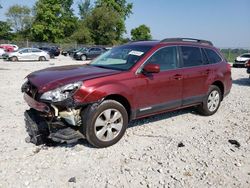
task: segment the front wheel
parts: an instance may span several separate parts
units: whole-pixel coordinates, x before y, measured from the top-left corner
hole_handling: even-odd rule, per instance
[[[123,105],[116,101],[112,100],[107,100],[98,105],[92,105],[88,107],[84,110],[82,115],[83,129],[83,133],[86,137],[89,143],[90,143],[96,147],[101,148],[110,146],[116,143],[121,139],[125,132],[128,124],[128,115],[126,110]]]
[[[87,59],[86,55],[82,55],[81,58],[82,61],[88,60]]]
[[[18,61],[18,58],[15,56],[11,57],[10,60],[14,62]]]
[[[198,111],[203,115],[210,116],[208,115],[213,115],[218,109],[220,105],[222,98],[222,94],[220,88],[214,85],[211,85],[208,92],[206,99],[203,103],[203,104],[198,107]]]

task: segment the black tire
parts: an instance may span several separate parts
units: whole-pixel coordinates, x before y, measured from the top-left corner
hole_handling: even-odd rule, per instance
[[[86,55],[82,55],[81,58],[82,62],[83,61],[87,60],[87,56]]]
[[[18,61],[18,58],[15,56],[11,57],[10,60],[14,62]]]
[[[99,105],[96,104],[90,105],[82,111],[82,132],[87,139],[89,143],[98,148],[102,148],[110,146],[116,143],[121,139],[125,132],[128,124],[128,115],[126,110],[123,105],[116,101],[112,100],[105,100]],[[115,110],[120,113],[122,120],[122,126],[120,130],[115,136],[112,140],[106,141],[99,139],[97,135],[98,131],[96,125],[96,123],[97,119],[107,110]],[[109,131],[105,128],[105,134],[103,133],[103,137],[108,134]],[[104,125],[100,130],[107,126],[109,125]],[[114,128],[110,128],[110,130],[112,129]],[[112,135],[114,134],[112,131]],[[113,117],[115,116],[114,114]]]
[[[209,89],[208,93],[205,99],[201,105],[199,106],[198,107],[198,112],[203,115],[208,116],[212,115],[217,112],[217,111],[220,106],[220,105],[222,98],[222,93],[218,86],[212,85],[211,85]],[[216,101],[216,105],[210,105],[212,106],[212,110],[210,110],[211,108],[209,110],[209,96],[212,96],[212,93],[214,93],[218,94],[219,97],[218,101],[218,105]]]
[[[39,59],[39,61],[46,61],[46,58],[44,56],[40,56]]]

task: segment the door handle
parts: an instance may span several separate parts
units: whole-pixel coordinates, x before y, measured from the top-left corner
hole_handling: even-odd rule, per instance
[[[177,74],[173,76],[173,79],[178,80],[182,80],[183,78],[183,76],[179,74]]]

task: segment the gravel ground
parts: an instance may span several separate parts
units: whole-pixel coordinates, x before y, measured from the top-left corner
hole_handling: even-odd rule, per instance
[[[103,149],[92,148],[86,141],[82,141],[75,145],[37,146],[24,142],[27,135],[24,127],[23,112],[28,108],[23,99],[20,90],[24,77],[30,72],[50,66],[80,63],[72,60],[68,57],[59,57],[48,62],[4,62],[0,60],[0,148],[0,187],[250,187],[250,81],[245,69],[232,68],[233,80],[233,85],[230,95],[223,101],[219,110],[215,115],[208,117],[200,116],[191,108],[163,114],[131,122],[123,138],[114,146]],[[238,143],[234,144],[228,142],[235,139]]]

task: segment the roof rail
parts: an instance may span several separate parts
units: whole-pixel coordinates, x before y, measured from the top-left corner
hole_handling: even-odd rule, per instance
[[[200,39],[186,38],[167,38],[160,41],[163,42],[196,42],[201,44],[205,44],[213,46],[213,43],[209,41]]]

